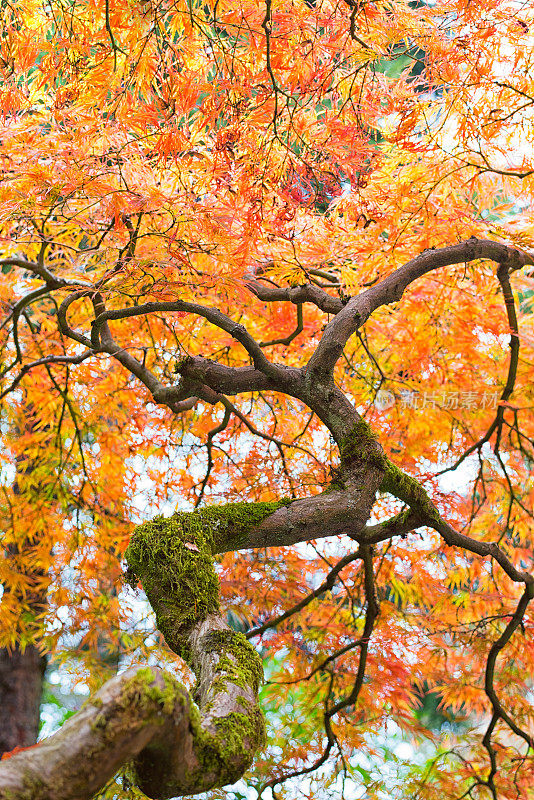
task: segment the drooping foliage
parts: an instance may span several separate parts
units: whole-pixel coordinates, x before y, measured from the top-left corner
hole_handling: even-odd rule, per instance
[[[344,780],[354,781],[366,798],[526,798],[532,796],[534,715],[531,707],[533,455],[534,234],[531,211],[534,189],[534,14],[531,6],[497,0],[373,0],[188,0],[28,0],[0,5],[0,225],[2,492],[1,647],[36,645],[94,689],[118,666],[170,657],[151,617],[123,584],[124,554],[134,525],[154,516],[227,503],[273,503],[273,530],[259,513],[257,538],[217,545],[222,607],[264,655],[269,670],[262,697],[274,730],[247,780],[266,796],[279,783],[309,796],[338,795]],[[377,774],[392,730],[413,746],[410,757]],[[450,722],[432,730],[419,711],[431,695]],[[343,525],[344,502],[367,509],[358,523]],[[350,493],[363,482],[376,500],[372,505]]]

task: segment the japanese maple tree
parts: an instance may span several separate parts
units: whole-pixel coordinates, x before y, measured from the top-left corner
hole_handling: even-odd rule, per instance
[[[1,4],[0,156],[2,477],[0,688],[8,713],[0,726],[2,800],[189,795],[228,785],[244,775],[259,796],[339,794],[350,779],[362,797],[513,799],[534,796],[532,677],[533,364],[534,231],[530,215],[534,186],[534,13],[529,4],[482,0],[339,0],[188,0],[29,0]],[[64,666],[94,692],[81,710],[34,748],[45,659]],[[363,765],[380,761],[391,726],[412,744],[413,757],[382,781]],[[418,708],[432,696],[452,721],[447,732],[428,729]],[[139,621],[142,587],[153,610]],[[276,722],[265,738],[261,705]],[[263,673],[259,651],[268,664],[268,682],[257,696]]]

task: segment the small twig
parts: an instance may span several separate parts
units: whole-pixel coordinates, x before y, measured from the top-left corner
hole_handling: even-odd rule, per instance
[[[281,344],[288,346],[303,330],[303,310],[302,303],[296,303],[297,317],[297,323],[294,331],[285,337],[264,342],[259,342],[261,348]]]
[[[250,630],[245,634],[247,638],[251,638],[261,635],[267,630],[277,626],[284,621],[302,610],[314,600],[322,594],[332,589],[338,574],[344,567],[356,560],[362,558],[362,554],[359,549],[354,553],[350,553],[340,560],[332,569],[323,583],[318,588],[282,614],[257,627]]]
[[[117,67],[117,51],[125,55],[127,53],[119,47],[116,42],[112,29],[110,19],[110,13],[109,0],[105,0],[105,26],[109,36],[113,52],[114,60],[114,72]]]

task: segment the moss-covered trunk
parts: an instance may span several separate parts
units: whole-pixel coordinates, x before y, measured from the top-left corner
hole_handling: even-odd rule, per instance
[[[256,698],[263,671],[259,657],[244,636],[230,629],[219,609],[218,583],[213,564],[214,533],[222,528],[224,511],[208,514],[179,514],[169,520],[159,518],[137,529],[127,551],[130,582],[140,580],[156,613],[158,625],[171,648],[188,662],[197,675],[196,704],[183,686],[159,669],[135,668],[108,681],[100,691],[54,735],[34,749],[16,755],[0,765],[0,800],[89,800],[124,765],[130,762],[130,778],[149,798],[163,799],[201,792],[236,781],[248,767],[264,738],[264,723]],[[248,526],[255,525],[278,506],[261,503],[249,514]],[[248,525],[240,508],[240,531]]]

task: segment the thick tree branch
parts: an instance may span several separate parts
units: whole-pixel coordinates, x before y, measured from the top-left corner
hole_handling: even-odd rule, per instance
[[[367,321],[371,314],[383,305],[399,301],[407,287],[413,282],[424,275],[438,268],[479,259],[492,260],[511,269],[516,269],[526,264],[534,264],[534,257],[515,249],[491,240],[478,240],[474,238],[464,242],[440,249],[426,251],[397,269],[379,283],[351,299],[327,325],[320,343],[308,363],[307,370],[317,374],[330,374],[341,354],[346,343],[352,334]]]
[[[351,693],[328,708],[324,716],[328,735],[331,717],[356,701],[363,683],[369,639],[378,613],[369,540],[424,521],[440,532],[448,544],[494,558],[513,580],[529,583],[521,608],[532,598],[534,579],[516,570],[496,545],[476,541],[454,531],[449,525],[430,513],[425,502],[419,512],[411,511],[366,530],[365,523],[376,494],[375,482],[371,480],[359,489],[341,490],[287,504],[238,504],[203,509],[190,513],[181,512],[166,520],[160,517],[138,529],[126,554],[131,572],[129,577],[138,576],[156,613],[157,623],[171,648],[188,660],[197,673],[200,718],[184,689],[159,671],[134,671],[113,680],[54,736],[33,750],[17,755],[0,766],[1,800],[25,800],[30,786],[33,800],[88,800],[126,760],[134,759],[133,781],[151,798],[165,798],[204,791],[236,780],[247,767],[263,737],[256,697],[259,671],[243,637],[229,629],[219,612],[216,579],[211,562],[211,552],[286,544],[345,531],[359,531],[366,541],[357,552],[342,559],[315,593],[276,621],[281,621],[332,585],[339,571],[353,559],[363,557],[367,611],[363,634],[358,644],[361,650],[359,667]],[[504,633],[493,648],[495,659],[488,665],[487,682],[492,680],[494,662],[505,641]],[[494,708],[508,724],[508,715],[494,703]],[[244,668],[247,676],[245,682],[238,670]],[[516,628],[519,609],[512,622]],[[235,723],[240,732],[236,740]]]
[[[249,527],[244,533],[241,528],[236,530],[231,527],[216,533],[216,551],[221,553],[236,550],[277,546],[288,546],[296,543],[319,539],[343,533],[358,535],[364,527],[374,503],[376,491],[375,485],[376,475],[371,474],[359,487],[353,487],[349,490],[334,491],[284,504],[256,525]],[[247,504],[253,506],[262,504]]]
[[[172,678],[158,669],[146,670],[131,669],[112,679],[90,700],[82,710],[65,722],[59,731],[33,748],[17,754],[0,763],[0,800],[7,800],[77,800],[90,800],[126,762],[137,755],[152,740],[163,735],[179,738],[187,731],[190,702],[185,689],[174,683]]]
[[[183,301],[159,303],[154,302],[122,309],[106,310],[102,294],[80,289],[65,299],[58,310],[58,321],[61,332],[78,342],[93,348],[94,352],[106,352],[116,359],[148,388],[157,403],[165,404],[176,413],[192,407],[189,402],[192,398],[214,392],[223,395],[230,395],[269,388],[292,392],[301,381],[301,370],[274,364],[266,358],[260,345],[248,332],[245,327],[235,322],[218,310]],[[111,333],[109,321],[164,311],[182,311],[198,314],[227,332],[243,345],[253,360],[254,366],[238,367],[229,367],[199,356],[187,356],[177,364],[177,371],[182,377],[182,382],[177,386],[166,386],[126,349],[117,344]],[[90,339],[72,328],[66,319],[70,304],[83,297],[90,297],[95,310]],[[214,396],[210,396],[207,402],[218,402]]]
[[[186,399],[179,401],[173,402],[172,410],[176,413],[181,413],[190,410],[195,407],[201,398],[193,395]]]
[[[236,367],[230,367],[200,356],[189,356],[182,359],[177,366],[177,370],[186,384],[191,385],[191,389],[196,392],[196,385],[204,385],[209,389],[223,395],[235,395],[243,392],[258,391],[276,386],[264,373],[252,366]],[[164,402],[163,397],[172,398],[174,394],[178,399],[182,399],[182,383],[172,387],[167,387],[164,395],[157,401]]]

